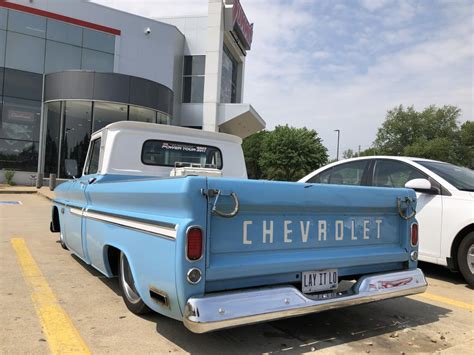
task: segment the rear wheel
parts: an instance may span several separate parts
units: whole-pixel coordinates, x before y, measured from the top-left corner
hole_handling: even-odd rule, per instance
[[[474,287],[474,232],[471,232],[463,238],[459,246],[457,255],[457,259],[460,271],[464,278],[471,287]]]
[[[143,302],[136,289],[135,284],[129,263],[128,262],[127,258],[123,252],[120,253],[119,270],[119,282],[122,293],[123,299],[127,307],[132,313],[137,314],[144,314],[148,313],[152,310]]]

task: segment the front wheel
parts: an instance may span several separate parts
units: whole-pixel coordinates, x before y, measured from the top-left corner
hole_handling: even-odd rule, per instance
[[[459,246],[457,255],[457,259],[460,271],[469,286],[474,287],[474,232],[471,232],[463,238]]]
[[[127,258],[122,251],[120,255],[119,268],[119,282],[122,293],[123,299],[128,309],[133,313],[138,315],[143,314],[149,313],[151,310],[143,301],[139,295],[137,290],[135,284],[129,263],[128,262]]]
[[[64,236],[62,230],[60,233],[59,242],[62,248],[66,250],[68,250],[68,248],[64,240]]]

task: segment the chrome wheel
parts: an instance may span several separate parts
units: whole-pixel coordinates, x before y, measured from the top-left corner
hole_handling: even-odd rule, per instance
[[[130,303],[135,304],[140,303],[141,299],[135,287],[133,278],[131,270],[129,264],[125,255],[122,252],[120,258],[120,264],[121,272],[120,274],[123,287],[124,294],[127,299]]]
[[[474,244],[471,244],[468,250],[467,255],[467,264],[471,273],[474,274]]]

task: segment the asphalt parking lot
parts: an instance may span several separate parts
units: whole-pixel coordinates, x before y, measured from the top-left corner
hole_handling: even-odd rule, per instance
[[[472,352],[474,348],[474,291],[467,286],[458,274],[453,274],[443,268],[427,264],[421,264],[430,285],[425,294],[373,303],[306,316],[227,330],[203,335],[192,334],[179,322],[157,315],[138,317],[129,312],[122,301],[116,279],[107,279],[60,247],[57,241],[58,236],[49,232],[50,202],[39,195],[1,194],[0,201],[22,201],[19,205],[0,204],[0,325],[0,353],[50,353],[52,348],[44,332],[34,288],[26,280],[36,277],[26,274],[13,240],[23,240],[43,277],[39,287],[47,287],[55,301],[65,313],[89,351],[93,353],[278,353],[288,354],[317,351],[321,353],[388,353],[441,352],[463,354]]]

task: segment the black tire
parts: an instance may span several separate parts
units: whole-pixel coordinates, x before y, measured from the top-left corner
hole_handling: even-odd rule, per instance
[[[464,237],[459,246],[457,254],[457,260],[460,271],[466,281],[470,287],[474,288],[474,232],[471,232]]]
[[[59,242],[62,248],[66,250],[68,250],[68,248],[64,241],[63,233],[61,231],[60,233]]]
[[[136,289],[134,282],[133,276],[127,259],[124,253],[121,251],[119,261],[119,281],[120,287],[122,294],[123,299],[128,309],[133,313],[139,315],[149,313],[151,312],[151,309],[143,302]]]

